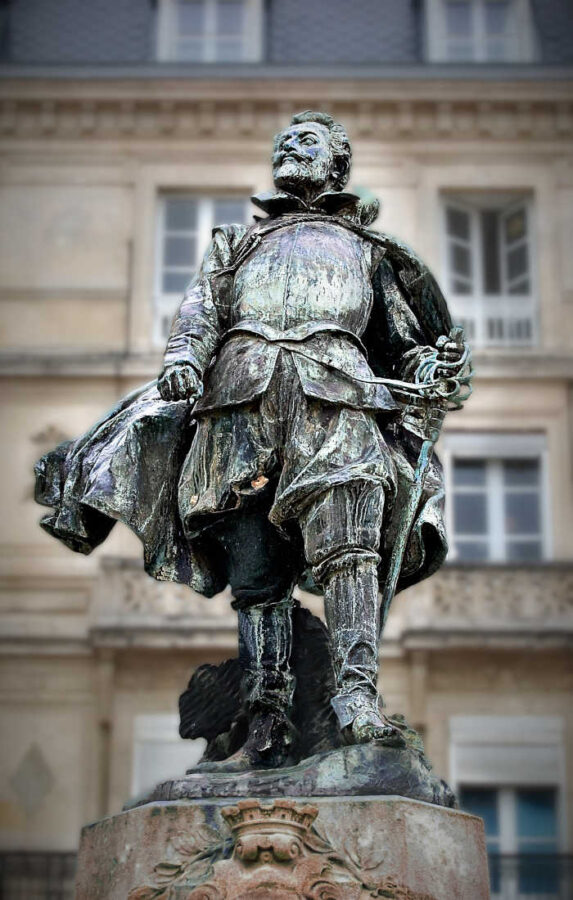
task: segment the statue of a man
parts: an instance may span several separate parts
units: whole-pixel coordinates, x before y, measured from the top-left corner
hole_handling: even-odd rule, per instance
[[[405,526],[401,514],[414,485],[417,456],[424,438],[424,399],[406,404],[400,392],[430,361],[434,375],[443,366],[458,375],[467,356],[463,342],[448,339],[451,323],[443,297],[427,269],[406,246],[369,228],[378,208],[345,191],[352,153],[346,132],[325,113],[301,112],[275,140],[272,171],[277,192],[255,196],[252,201],[267,214],[251,227],[232,225],[216,228],[199,273],[189,287],[173,323],[160,379],[125,399],[86,436],[51,453],[38,464],[39,500],[55,509],[42,526],[78,551],[88,552],[105,538],[116,518],[129,524],[144,542],[146,571],[158,578],[187,583],[208,596],[230,584],[239,623],[239,658],[243,673],[242,691],[249,724],[243,746],[219,766],[227,770],[285,765],[290,759],[290,714],[296,682],[291,671],[293,588],[307,572],[323,593],[335,679],[333,707],[347,742],[396,741],[396,728],[383,714],[377,688],[380,619],[379,590],[390,576],[389,563],[396,536],[407,527],[407,542],[399,562],[399,589],[437,570],[447,552],[442,519],[442,479],[438,461],[430,462],[412,521]]]

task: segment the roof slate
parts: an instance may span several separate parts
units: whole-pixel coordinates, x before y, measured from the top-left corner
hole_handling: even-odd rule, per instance
[[[422,20],[423,0],[270,0],[263,2],[266,17],[264,63],[282,65],[370,65],[415,64],[423,62]],[[160,0],[12,0],[0,7],[0,53],[5,61],[15,64],[73,65],[148,64],[154,61],[156,22]],[[573,64],[573,0],[530,0],[539,49],[538,62],[546,64]]]

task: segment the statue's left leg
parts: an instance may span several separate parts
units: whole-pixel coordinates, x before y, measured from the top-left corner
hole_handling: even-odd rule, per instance
[[[365,743],[373,740],[391,742],[400,741],[400,733],[383,715],[377,690],[379,613],[378,574],[380,533],[384,498],[383,487],[373,482],[356,481],[335,486],[323,494],[301,517],[301,526],[307,560],[313,567],[313,575],[324,591],[325,614],[332,647],[336,692],[331,702],[345,737],[352,743]]]
[[[288,764],[292,755],[293,728],[290,720],[295,684],[290,665],[292,646],[292,592],[301,561],[300,548],[288,541],[268,522],[265,505],[246,504],[244,509],[228,516],[215,533],[227,559],[227,573],[233,597],[232,605],[238,614],[239,660],[243,674],[241,685],[243,708],[248,720],[248,728],[244,744],[224,761],[201,763],[201,770],[237,772],[255,768],[272,768]]]

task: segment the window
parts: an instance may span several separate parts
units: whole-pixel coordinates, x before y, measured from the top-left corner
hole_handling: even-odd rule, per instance
[[[548,546],[544,454],[544,438],[537,435],[451,435],[444,436],[445,455],[449,485],[449,499],[448,521],[451,549],[449,558],[471,562],[534,562],[548,556]]]
[[[190,193],[174,192],[161,195],[159,207],[154,325],[154,342],[161,346],[168,337],[172,321],[186,288],[199,266],[215,225],[245,223],[248,217],[249,204],[245,199],[233,197],[201,197]]]
[[[158,14],[158,57],[163,60],[182,61],[197,63],[224,63],[254,61],[261,59],[261,0],[160,0]]]
[[[528,199],[501,195],[478,194],[463,196],[445,196],[444,203],[445,260],[447,288],[453,315],[464,327],[468,340],[476,346],[529,346],[536,342],[536,321],[531,267],[531,209]]]
[[[564,721],[560,716],[462,715],[450,717],[450,780],[457,793],[461,808],[483,818],[490,864],[492,900],[563,900],[571,894],[567,891],[570,873],[566,858],[559,855],[564,843],[565,756]]]
[[[560,891],[558,863],[558,833],[557,788],[508,787],[494,788],[469,786],[459,789],[460,808],[483,818],[489,859],[492,898],[499,897],[521,899],[539,895],[555,897],[564,896]]]
[[[132,777],[132,792],[136,796],[151,790],[155,785],[171,778],[183,777],[187,769],[196,764],[203,754],[206,743],[203,739],[191,740],[179,738],[179,716],[171,714],[136,715],[134,726],[134,761]]]
[[[533,35],[530,9],[528,0],[427,0],[428,46],[429,56],[432,61],[458,62],[488,62],[492,63],[525,62],[533,60]]]

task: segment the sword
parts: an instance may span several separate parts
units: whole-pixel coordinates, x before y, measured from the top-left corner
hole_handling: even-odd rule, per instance
[[[438,339],[436,351],[421,362],[416,371],[415,383],[428,385],[426,412],[424,427],[426,435],[420,450],[415,470],[412,488],[402,512],[401,521],[392,550],[387,578],[382,593],[379,636],[381,637],[391,603],[395,594],[406,548],[423,493],[426,476],[431,462],[434,448],[439,437],[446,411],[459,410],[472,393],[471,381],[473,374],[469,349],[465,343],[463,329],[459,326],[451,329],[449,336],[442,336]],[[453,342],[464,351],[458,361],[452,363],[438,359],[439,350],[446,342]]]

